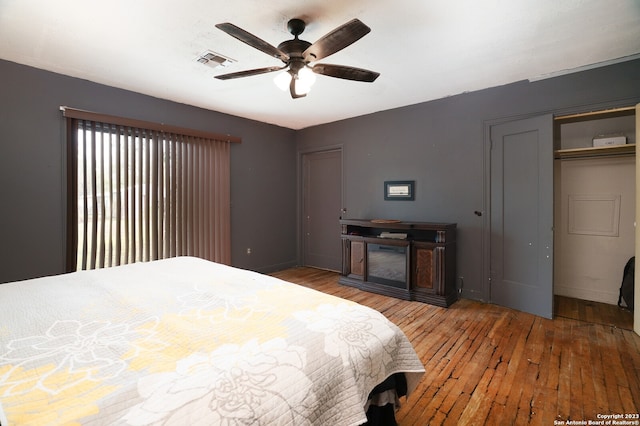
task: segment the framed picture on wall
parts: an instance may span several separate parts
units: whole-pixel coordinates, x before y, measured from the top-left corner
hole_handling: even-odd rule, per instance
[[[415,189],[415,181],[411,180],[406,180],[402,181],[384,181],[384,200],[415,200],[415,195],[414,191]]]

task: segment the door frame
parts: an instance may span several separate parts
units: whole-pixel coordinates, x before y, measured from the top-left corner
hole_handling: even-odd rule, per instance
[[[636,198],[636,213],[635,222],[636,226],[635,239],[635,253],[640,252],[640,232],[638,229],[638,225],[640,222],[640,175],[638,165],[640,162],[640,150],[638,150],[638,144],[640,144],[640,100],[637,100],[636,107],[636,158],[636,186],[635,190]],[[633,329],[636,334],[640,335],[640,291],[640,278],[637,273],[634,280],[634,305],[635,307],[633,321]]]
[[[343,214],[346,212],[345,207],[345,194],[344,153],[343,144],[335,144],[315,148],[311,148],[297,151],[297,189],[296,187],[297,198],[296,209],[297,207],[296,218],[297,240],[296,247],[298,262],[299,265],[305,265],[304,252],[304,220],[303,216],[304,212],[304,174],[303,159],[305,155],[337,151],[340,151],[341,165],[341,202]]]
[[[575,114],[632,106],[640,102],[639,98],[628,98],[601,103],[589,104],[536,112],[522,115],[500,117],[483,121],[483,174],[484,178],[483,193],[483,227],[481,247],[483,256],[482,269],[482,301],[487,302],[491,301],[491,285],[490,276],[491,254],[491,195],[490,191],[491,177],[491,127],[497,125],[550,114],[554,117]],[[634,329],[640,335],[640,314],[634,312]],[[636,182],[640,182],[638,160],[640,156],[640,151],[636,148]],[[640,243],[640,231],[637,225],[636,230],[636,253]],[[640,187],[636,186],[636,205],[640,205]],[[636,295],[640,287],[640,276],[636,280]],[[636,219],[640,221],[640,212],[636,207]],[[554,184],[557,177],[554,169]],[[636,122],[640,121],[636,112]],[[636,126],[636,134],[640,131]],[[555,195],[554,198],[554,211],[555,213]],[[554,226],[556,218],[554,213]],[[555,308],[553,314],[555,318]]]

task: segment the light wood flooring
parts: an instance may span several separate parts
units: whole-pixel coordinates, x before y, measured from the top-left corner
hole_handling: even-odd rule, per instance
[[[598,420],[598,415],[640,413],[640,336],[620,326],[625,320],[613,319],[615,315],[596,312],[607,307],[581,305],[572,300],[556,299],[557,313],[553,321],[495,305],[461,299],[449,308],[441,308],[418,302],[404,301],[339,285],[337,273],[302,267],[278,272],[274,276],[369,306],[381,312],[402,329],[414,346],[426,369],[426,373],[416,390],[405,400],[396,417],[400,426],[449,425],[554,425],[566,420],[581,421]]]

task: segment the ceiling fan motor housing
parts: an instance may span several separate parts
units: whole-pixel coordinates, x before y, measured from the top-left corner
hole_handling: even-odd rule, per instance
[[[283,42],[278,45],[278,49],[285,53],[292,59],[303,59],[302,53],[312,44],[304,40],[301,40],[296,37],[295,39],[289,40]]]
[[[296,37],[301,34],[305,30],[306,26],[305,22],[300,19],[294,18],[290,20],[289,20],[287,24],[287,28],[290,33]]]

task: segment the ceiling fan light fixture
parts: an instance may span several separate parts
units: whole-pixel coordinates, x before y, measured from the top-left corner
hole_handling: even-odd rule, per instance
[[[297,83],[303,88],[307,88],[307,92],[310,91],[312,87],[316,80],[316,76],[314,72],[309,67],[305,66],[298,71],[297,78]]]
[[[284,91],[288,91],[291,79],[291,74],[286,70],[282,72],[277,74],[274,78],[274,82],[277,87],[281,90]]]
[[[283,91],[289,91],[291,88],[292,80],[293,78],[294,90],[295,94],[301,97],[309,93],[316,80],[316,75],[310,68],[305,66],[299,69],[297,73],[291,70],[287,70],[276,75],[274,82],[279,89]]]
[[[297,76],[294,76],[295,80],[295,88],[296,94],[301,95],[305,95],[311,91],[311,88],[316,81],[316,76],[310,68],[304,67],[299,70]]]

